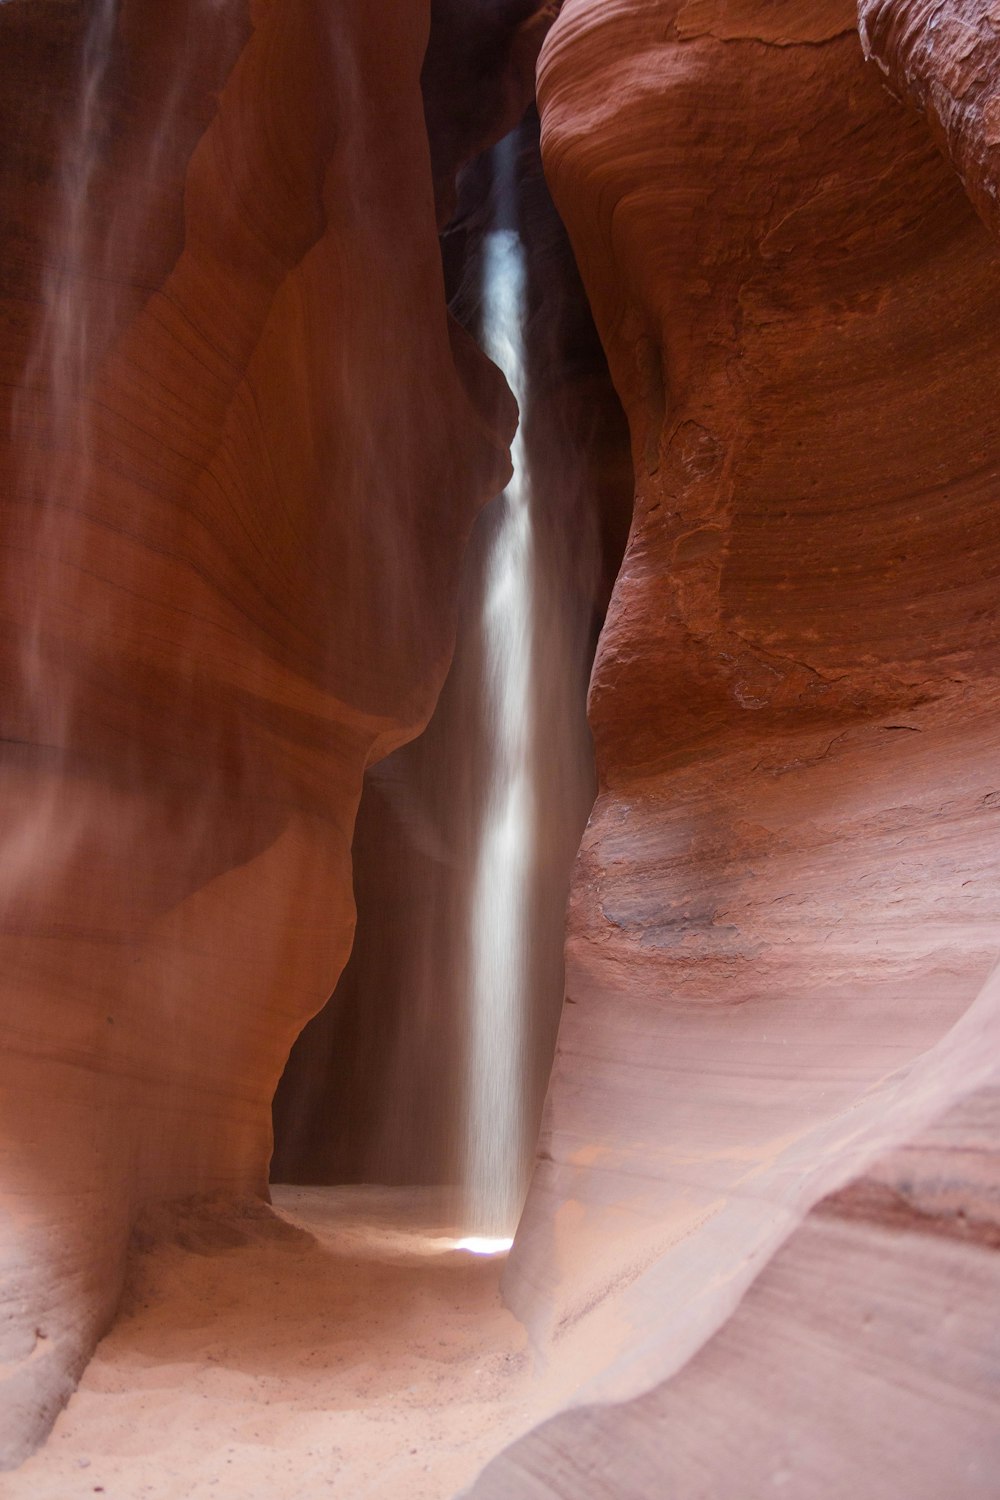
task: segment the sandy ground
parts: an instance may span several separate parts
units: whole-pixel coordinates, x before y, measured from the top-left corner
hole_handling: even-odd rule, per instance
[[[223,1219],[201,1211],[155,1227],[169,1238],[138,1254],[122,1315],[100,1346],[44,1448],[13,1474],[0,1477],[3,1500],[84,1500],[98,1493],[113,1500],[301,1500],[329,1495],[361,1500],[446,1500],[472,1479],[489,1457],[526,1426],[530,1366],[523,1328],[502,1306],[497,1289],[502,1260],[455,1251],[434,1193],[376,1188],[277,1188],[273,1195],[278,1213]]]

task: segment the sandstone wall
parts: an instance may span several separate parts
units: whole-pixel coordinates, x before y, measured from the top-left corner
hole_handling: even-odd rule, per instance
[[[548,1500],[554,1496],[585,1500],[696,1496],[711,1500],[790,1494],[812,1500],[857,1494],[871,1500],[936,1500],[943,1495],[985,1500],[993,1496],[1000,1446],[996,1418],[997,1331],[989,1312],[1000,1290],[1000,1163],[997,1158],[998,1092],[995,1085],[973,1093],[843,1191],[822,1201],[771,1260],[721,1330],[672,1378],[624,1405],[591,1406],[553,1418],[488,1466],[471,1492],[477,1500]]]
[[[201,1192],[266,1193],[271,1097],[293,1037],[329,995],[351,943],[350,839],[363,770],[426,722],[450,657],[459,561],[476,507],[504,484],[513,410],[496,373],[446,316],[420,80],[430,9],[408,0],[380,4],[377,28],[362,0],[341,3],[54,3],[14,0],[0,8],[0,95],[5,233],[0,371],[10,435],[0,450],[3,501],[2,804],[3,1115],[0,1130],[0,1454],[14,1462],[50,1422],[115,1304],[131,1221],[148,1202]]]
[[[987,1454],[996,1354],[976,1319],[996,1278],[993,1228],[957,1246],[915,1210],[901,1230],[879,1194],[859,1190],[808,1220],[727,1324],[751,1282],[816,1201],[873,1171],[909,1201],[892,1152],[968,1091],[992,1087],[998,988],[984,985],[997,956],[997,497],[1000,445],[995,399],[1000,297],[997,252],[939,144],[964,163],[953,114],[941,143],[865,58],[852,3],[759,4],[749,0],[568,0],[539,63],[544,156],[631,425],[638,488],[631,538],[597,656],[590,701],[601,790],[578,863],[569,923],[567,999],[534,1182],[504,1284],[549,1364],[553,1404],[631,1399],[691,1364],[644,1407],[565,1416],[499,1459],[475,1494],[694,1494],[732,1496],[745,1449],[751,1494],[787,1480],[796,1494],[839,1496],[894,1455],[937,1407],[936,1464],[910,1486],[933,1439],[921,1432],[900,1481],[864,1493],[985,1494],[989,1465],[969,1468],[970,1442]],[[974,1171],[977,1145],[961,1111],[930,1176],[960,1217],[991,1220]],[[879,57],[889,15],[929,80],[943,58],[905,26],[907,6],[870,6],[866,43]],[[878,1308],[878,1380],[864,1386],[866,1319]],[[826,1460],[853,1421],[864,1462]],[[987,6],[933,7],[940,23],[952,9],[993,37]],[[975,165],[967,187],[981,208],[986,177]],[[890,78],[918,68],[890,56]]]
[[[895,93],[912,103],[924,116],[935,139],[955,165],[978,212],[994,234],[1000,232],[1000,99],[996,88],[1000,74],[1000,8],[989,0],[949,0],[944,6],[927,0],[859,0],[860,33],[866,54],[877,63]]]

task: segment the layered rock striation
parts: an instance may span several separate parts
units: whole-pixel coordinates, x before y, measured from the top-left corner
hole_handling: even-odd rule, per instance
[[[0,9],[3,198],[7,221],[2,287],[3,493],[2,883],[0,929],[4,978],[0,1276],[0,1455],[15,1462],[50,1423],[116,1303],[131,1223],[147,1203],[198,1193],[266,1194],[272,1094],[293,1037],[329,995],[352,942],[350,839],[364,767],[418,731],[429,715],[451,652],[460,557],[477,507],[505,483],[514,410],[497,373],[446,315],[431,164],[420,85],[430,8],[404,0],[380,6],[377,28],[363,4],[75,3],[14,0]]]
[[[993,397],[1000,291],[996,247],[996,11],[981,0],[861,0],[819,0],[567,0],[540,60],[543,153],[631,429],[637,504],[591,687],[600,790],[571,893],[567,1000],[535,1178],[505,1284],[547,1362],[549,1409],[576,1404],[500,1457],[478,1484],[480,1496],[764,1492],[987,1496],[995,1469],[996,1348],[981,1313],[997,1291],[996,950],[998,428]],[[11,0],[0,8],[4,245],[0,379],[4,390],[0,946],[5,988],[0,1186],[0,1458],[15,1462],[45,1430],[116,1303],[131,1225],[149,1204],[199,1194],[265,1194],[271,1096],[291,1041],[332,990],[351,943],[350,841],[363,771],[427,722],[450,655],[461,555],[477,506],[504,483],[513,413],[495,373],[446,313],[436,228],[451,210],[453,168],[515,119],[552,5],[490,6],[504,76],[468,73],[455,129],[447,46],[426,56],[428,5],[305,4]],[[583,403],[542,394],[538,410],[584,432]]]
[[[721,1330],[672,1378],[623,1405],[593,1406],[553,1418],[490,1465],[471,1491],[476,1500],[627,1497],[703,1495],[714,1500],[783,1493],[836,1498],[854,1492],[876,1500],[935,1500],[943,1494],[986,1499],[993,1494],[1000,1447],[996,1419],[996,1322],[982,1313],[997,1301],[999,1237],[996,1086],[969,1095],[846,1188],[822,1201],[769,1262]]]
[[[994,234],[1000,231],[1000,9],[988,0],[950,0],[944,5],[925,0],[859,0],[860,32],[866,55],[875,61],[898,96],[914,105],[925,118],[936,140],[955,165],[977,211]]]
[[[866,48],[943,124],[931,131],[865,56],[853,4],[760,4],[731,0],[568,0],[540,59],[539,91],[546,172],[569,232],[631,427],[637,486],[632,533],[597,656],[590,701],[601,789],[576,870],[569,921],[567,998],[534,1181],[504,1285],[549,1361],[555,1402],[647,1401],[558,1419],[496,1461],[475,1494],[586,1495],[733,1494],[744,1454],[753,1494],[784,1481],[798,1494],[837,1495],[896,1456],[898,1432],[921,1430],[895,1494],[988,1493],[996,1380],[978,1310],[996,1282],[994,1164],[958,1100],[994,1086],[998,987],[986,984],[997,954],[997,603],[1000,434],[992,392],[1000,344],[1000,287],[983,128],[995,22],[984,6],[929,7],[864,4]],[[980,68],[962,109],[946,107],[937,81],[959,53]],[[983,1234],[938,1232],[937,1209],[910,1203],[926,1189]],[[953,1105],[947,1150],[927,1156],[933,1119]],[[936,47],[974,14],[977,45]],[[857,1422],[857,1455],[832,1462],[846,1422]],[[912,1177],[893,1153],[910,1142],[922,1165]]]

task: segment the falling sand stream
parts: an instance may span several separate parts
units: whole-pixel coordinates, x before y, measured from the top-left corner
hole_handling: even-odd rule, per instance
[[[521,428],[512,447],[513,477],[501,501],[503,508],[488,554],[483,602],[484,671],[491,749],[471,908],[469,999],[471,1025],[464,1181],[471,1246],[500,1249],[510,1244],[523,1200],[525,1036],[525,1007],[530,997],[528,896],[535,834],[536,764],[532,755],[534,639],[531,496]],[[523,411],[526,402],[522,337],[525,309],[525,253],[516,229],[496,228],[487,234],[484,250],[484,340],[487,352],[504,372]],[[508,137],[496,151],[495,196],[502,218],[508,217],[515,193],[514,138]]]

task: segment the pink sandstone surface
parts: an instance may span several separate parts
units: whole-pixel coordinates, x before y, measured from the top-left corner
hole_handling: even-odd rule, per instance
[[[267,1194],[271,1098],[292,1039],[328,996],[351,945],[350,837],[364,766],[418,731],[429,715],[451,652],[459,560],[476,508],[505,482],[513,408],[497,374],[446,315],[420,80],[430,7],[390,0],[373,29],[366,5],[271,4],[75,6],[16,0],[0,9],[4,188],[13,223],[4,270],[2,376],[10,434],[0,450],[3,495],[2,902],[3,1027],[0,1454],[7,1464],[26,1453],[52,1420],[117,1304],[131,1224],[147,1204],[196,1193]]]
[[[578,1410],[527,1438],[487,1470],[474,1495],[737,1494],[743,1455],[751,1494],[787,1481],[793,1493],[836,1497],[914,1438],[900,1485],[890,1474],[872,1494],[987,1494],[995,1471],[996,1347],[981,1315],[996,1287],[995,1180],[975,1175],[983,1147],[958,1100],[996,1085],[999,986],[987,982],[997,955],[998,659],[996,650],[1000,436],[993,393],[1000,345],[998,252],[939,144],[970,167],[969,195],[980,206],[990,158],[945,140],[891,93],[861,48],[854,5],[567,0],[539,62],[543,154],[632,428],[637,507],[590,688],[601,789],[578,862],[569,916],[567,997],[535,1176],[503,1287]],[[954,1103],[952,1144],[928,1176],[983,1237],[937,1233],[935,1211],[909,1210],[896,1155]],[[866,1315],[886,1291],[886,1256],[898,1286],[879,1323],[879,1380],[865,1385]],[[868,7],[891,13],[929,79],[948,61],[904,26],[906,6]],[[902,1195],[902,1231],[865,1173]],[[985,68],[996,27],[985,6],[976,9]],[[856,1422],[858,1455],[830,1462],[834,1450]],[[824,1363],[826,1325],[836,1324],[837,1353]],[[787,1246],[741,1306],[753,1281],[783,1241]],[[869,14],[868,47],[888,34]],[[627,1402],[595,1417],[592,1402]]]
[[[188,1453],[169,1483],[145,1452],[157,1420],[242,1446],[235,1495],[291,1494],[328,1481],[330,1442],[351,1450],[340,1483],[382,1494],[452,1493],[503,1440],[515,1439],[471,1487],[476,1500],[790,1494],[817,1500],[988,1500],[999,1460],[997,1065],[998,600],[1000,435],[994,393],[1000,338],[993,109],[1000,18],[985,0],[899,3],[844,0],[566,0],[539,63],[544,156],[632,430],[637,506],[591,685],[600,792],[577,866],[569,914],[567,998],[533,1186],[502,1285],[531,1345],[494,1301],[490,1272],[467,1278],[450,1303],[427,1264],[383,1275],[378,1236],[355,1242],[308,1193],[285,1203],[319,1238],[308,1250],[270,1221],[224,1264],[200,1238],[154,1253],[147,1311],[132,1303],[50,1446],[16,1477],[14,1494],[66,1494],[94,1436],[121,1445],[113,1477],[129,1496],[219,1494],[220,1472]],[[13,445],[0,453],[10,506],[3,744],[6,749],[5,1019],[4,1456],[17,1460],[53,1417],[117,1302],[130,1224],[151,1203],[201,1192],[257,1199],[265,1192],[269,1099],[292,1038],[327,996],[351,941],[349,838],[363,767],[425,722],[447,663],[458,561],[474,510],[505,474],[495,378],[445,320],[435,236],[435,183],[419,107],[426,10],[393,4],[374,35],[361,8],[222,6],[214,30],[186,50],[187,10],[124,5],[102,149],[87,189],[100,211],[78,245],[84,328],[38,327],[57,185],[33,104],[42,80],[66,92],[75,8],[15,0],[0,13],[0,36],[19,69],[2,74],[20,229],[3,288]],[[297,1346],[314,1308],[372,1370],[324,1367],[321,1398],[353,1409],[307,1456],[312,1375]],[[454,1369],[445,1381],[401,1303],[429,1277]],[[208,1423],[170,1372],[171,1348],[215,1402]],[[427,1479],[402,1456],[402,1431],[435,1448]],[[260,1310],[295,1255],[306,1287]],[[328,1261],[356,1249],[345,1306]],[[71,406],[52,388],[53,350],[73,373]],[[279,1349],[277,1384],[254,1365],[262,1346]],[[129,1398],[139,1439],[112,1413]],[[180,83],[157,59],[185,57]]]

